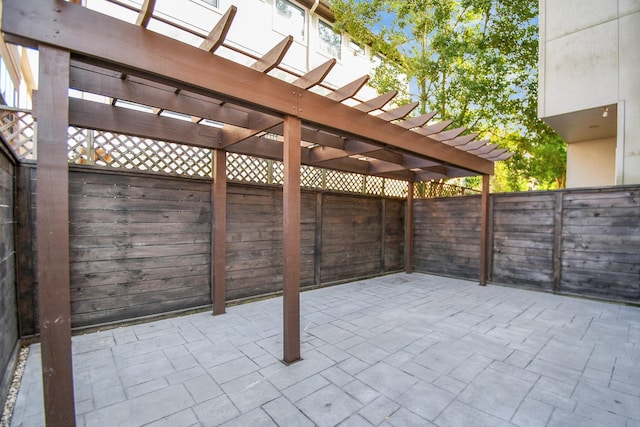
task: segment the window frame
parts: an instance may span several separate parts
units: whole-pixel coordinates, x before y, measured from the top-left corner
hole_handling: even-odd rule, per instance
[[[334,31],[332,25],[322,19],[318,19],[317,29],[318,45],[319,46],[318,51],[322,54],[340,60],[342,59],[342,53],[343,35]],[[321,28],[327,28],[339,41],[339,45],[330,44],[322,37],[321,32]],[[330,50],[329,51],[324,48],[326,46],[330,46],[338,49],[337,55]]]
[[[307,10],[303,7],[295,2],[290,0],[273,0],[273,15],[272,26],[273,30],[286,36],[291,35],[293,36],[295,41],[305,44],[308,37],[308,17]],[[294,9],[301,12],[302,24],[300,29],[302,33],[297,36],[287,29],[283,24],[293,22],[290,18],[287,20],[281,15],[278,9],[278,3],[281,2],[289,5]]]

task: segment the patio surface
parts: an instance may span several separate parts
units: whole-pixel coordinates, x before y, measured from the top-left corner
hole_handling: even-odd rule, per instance
[[[474,282],[415,273],[411,275],[397,274],[301,293],[302,361],[289,366],[282,365],[282,298],[275,298],[228,308],[227,314],[215,317],[205,312],[73,337],[76,413],[79,426],[297,426],[509,426],[640,426],[640,308],[495,286],[480,287]],[[43,426],[42,391],[39,344],[32,346],[10,426]]]

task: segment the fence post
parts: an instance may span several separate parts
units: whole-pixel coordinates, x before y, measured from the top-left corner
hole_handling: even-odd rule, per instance
[[[411,181],[408,182],[408,188],[405,221],[405,243],[404,247],[405,253],[405,271],[409,274],[413,273],[413,262],[414,238],[413,234],[414,224],[414,210],[413,201],[414,183]]]
[[[480,275],[479,280],[479,286],[486,286],[488,275],[488,255],[489,247],[488,243],[489,241],[488,237],[489,227],[489,175],[483,175],[482,184],[481,209],[480,240],[480,257],[479,264],[480,262],[479,271]]]
[[[553,292],[561,292],[561,281],[562,259],[562,240],[563,202],[564,192],[561,191],[556,193],[555,204],[554,235],[553,264]]]

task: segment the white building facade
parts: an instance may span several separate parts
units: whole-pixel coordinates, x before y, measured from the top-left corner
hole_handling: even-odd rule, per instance
[[[216,54],[247,65],[255,59],[238,52],[246,52],[259,58],[290,34],[294,40],[281,63],[281,69],[272,70],[280,79],[295,80],[295,74],[301,75],[333,58],[338,61],[324,81],[328,87],[335,89],[369,73],[375,65],[367,46],[358,45],[345,34],[337,34],[332,30],[333,15],[327,0],[156,0],[153,15],[146,28],[193,45],[199,45],[203,40],[197,34],[206,36],[229,8],[235,6],[237,11],[224,45],[216,50]],[[31,108],[30,91],[37,83],[31,75],[30,69],[37,69],[37,63],[30,65],[26,58],[22,61],[21,54],[26,56],[26,51],[7,44],[2,40],[0,44],[2,61],[0,68],[1,103],[13,107]],[[139,10],[143,7],[144,0],[83,0],[77,2],[87,7],[132,23],[136,22]],[[362,91],[364,98],[378,95],[372,89],[365,87]],[[37,62],[37,52],[33,51],[35,58],[30,61]],[[330,89],[316,88],[321,92]],[[213,70],[211,78],[216,78]]]
[[[577,187],[640,184],[640,0],[540,0],[539,95],[538,115],[567,141],[567,187]]]

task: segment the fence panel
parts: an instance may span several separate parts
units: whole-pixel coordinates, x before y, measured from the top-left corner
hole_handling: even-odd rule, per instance
[[[414,268],[420,271],[466,278],[477,278],[479,269],[480,210],[481,198],[476,196],[449,198],[423,199],[414,200]]]
[[[15,363],[18,346],[18,327],[16,305],[17,300],[16,291],[15,247],[14,238],[16,220],[14,211],[15,185],[15,166],[4,151],[3,142],[0,140],[0,402],[4,402],[11,383],[14,363]]]
[[[76,327],[210,304],[211,213],[211,185],[209,181],[143,176],[118,173],[73,170],[70,174],[70,259],[72,323]]]
[[[625,188],[627,189],[589,190],[565,194],[563,216],[562,262],[561,289],[566,292],[633,301],[640,301],[640,188]]]
[[[555,218],[554,214],[555,202],[555,196],[551,193],[519,193],[515,194],[497,194],[492,196],[493,206],[493,234],[491,280],[500,283],[510,283],[549,290],[553,289],[553,261]]]

